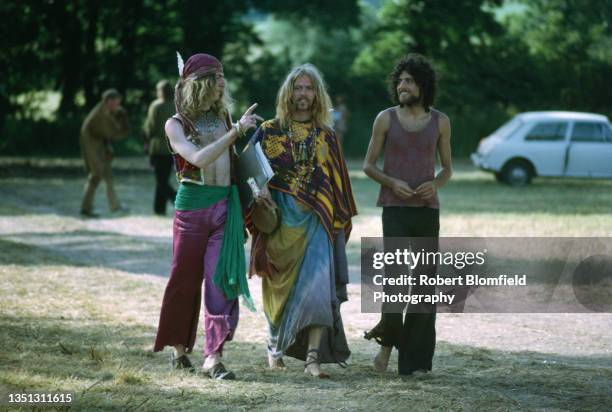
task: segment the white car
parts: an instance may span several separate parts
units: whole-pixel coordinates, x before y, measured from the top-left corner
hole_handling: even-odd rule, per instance
[[[514,186],[528,185],[534,176],[565,177],[612,178],[612,127],[607,117],[599,114],[555,111],[520,113],[480,142],[476,153],[471,154],[472,163],[481,169],[495,173],[496,179]]]

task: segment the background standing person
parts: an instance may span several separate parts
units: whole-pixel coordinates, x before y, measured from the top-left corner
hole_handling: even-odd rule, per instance
[[[398,104],[379,113],[374,122],[372,135],[364,163],[364,172],[381,185],[377,206],[382,207],[383,237],[411,237],[424,239],[414,241],[412,247],[417,250],[437,251],[439,230],[439,200],[436,191],[449,180],[452,174],[452,165],[450,139],[451,131],[449,118],[443,113],[433,108],[436,85],[435,71],[429,61],[419,54],[410,54],[398,62],[389,77],[392,100]],[[422,304],[417,308],[409,307],[403,320],[404,305],[383,308],[380,322],[366,335],[366,339],[374,339],[382,346],[374,362],[375,369],[379,371],[386,370],[393,346],[399,350],[398,373],[407,376],[415,371],[431,371],[435,347],[435,328],[436,310],[435,305]],[[417,286],[410,290],[410,294],[430,294],[434,292],[433,287]],[[413,275],[418,280],[420,272],[432,276],[431,267],[416,267]],[[375,163],[384,149],[384,166],[382,170]],[[441,170],[435,175],[436,152],[440,156]],[[393,293],[403,292],[394,288]]]
[[[93,108],[85,119],[81,129],[80,140],[81,153],[88,176],[80,211],[82,217],[95,217],[99,216],[93,210],[93,204],[95,192],[101,180],[105,180],[107,198],[111,212],[125,212],[129,210],[120,204],[114,188],[111,165],[113,157],[112,141],[127,137],[129,130],[127,114],[121,105],[122,97],[116,89],[109,89],[102,93],[102,101]]]
[[[344,101],[344,95],[337,95],[335,102],[335,107],[333,111],[334,129],[340,144],[342,144],[344,136],[346,132],[348,126],[348,122],[349,112],[347,107]]]
[[[174,202],[176,193],[169,182],[169,178],[173,164],[173,159],[168,147],[164,127],[165,123],[175,112],[175,108],[173,98],[173,88],[167,80],[162,80],[157,83],[156,87],[157,99],[152,102],[149,107],[147,117],[143,126],[143,131],[146,145],[150,159],[150,163],[154,168],[156,183],[154,202],[153,208],[155,214],[162,216],[166,214],[166,207],[168,202]]]

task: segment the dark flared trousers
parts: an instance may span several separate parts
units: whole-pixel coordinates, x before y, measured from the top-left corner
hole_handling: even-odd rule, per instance
[[[152,155],[150,158],[150,162],[154,169],[156,181],[155,195],[154,200],[154,211],[156,214],[163,215],[166,213],[166,207],[168,202],[174,203],[176,195],[176,191],[172,187],[169,182],[169,178],[173,167],[173,157],[169,155]]]
[[[192,350],[195,343],[202,295],[202,284],[204,284],[204,321],[205,339],[204,356],[214,353],[221,353],[225,342],[231,340],[238,323],[239,311],[238,299],[228,300],[221,289],[214,284],[214,276],[222,245],[227,209],[227,200],[223,199],[209,208],[175,212],[173,232],[173,259],[170,277],[164,294],[154,351],[161,351],[166,346],[184,345],[189,354]]]
[[[384,308],[379,325],[377,325],[379,342],[384,346],[395,346],[398,350],[398,371],[400,375],[406,375],[418,370],[431,370],[435,348],[436,334],[435,330],[436,310],[435,305],[420,304],[416,307],[408,306],[405,316],[402,312],[404,308]],[[384,237],[420,237],[424,239],[414,239],[410,246],[414,250],[438,251],[439,223],[439,210],[425,207],[384,207],[382,216]],[[420,294],[435,294],[435,287],[427,286],[412,286],[411,295]],[[413,272],[413,276],[418,276],[422,273],[434,274],[436,267],[428,266],[417,266]],[[389,293],[408,293],[408,290],[398,290],[396,286],[393,290],[384,290]]]

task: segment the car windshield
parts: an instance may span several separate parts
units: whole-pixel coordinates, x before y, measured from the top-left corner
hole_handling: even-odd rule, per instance
[[[490,135],[501,138],[506,138],[510,136],[522,126],[522,122],[517,116],[500,127]]]

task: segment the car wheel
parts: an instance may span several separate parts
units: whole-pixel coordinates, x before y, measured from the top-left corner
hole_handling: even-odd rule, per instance
[[[528,185],[531,181],[533,174],[532,169],[528,163],[524,161],[517,160],[509,163],[504,167],[501,173],[504,181],[511,186],[516,187]]]
[[[503,175],[501,172],[496,172],[494,173],[495,179],[496,181],[500,183],[505,183]]]

